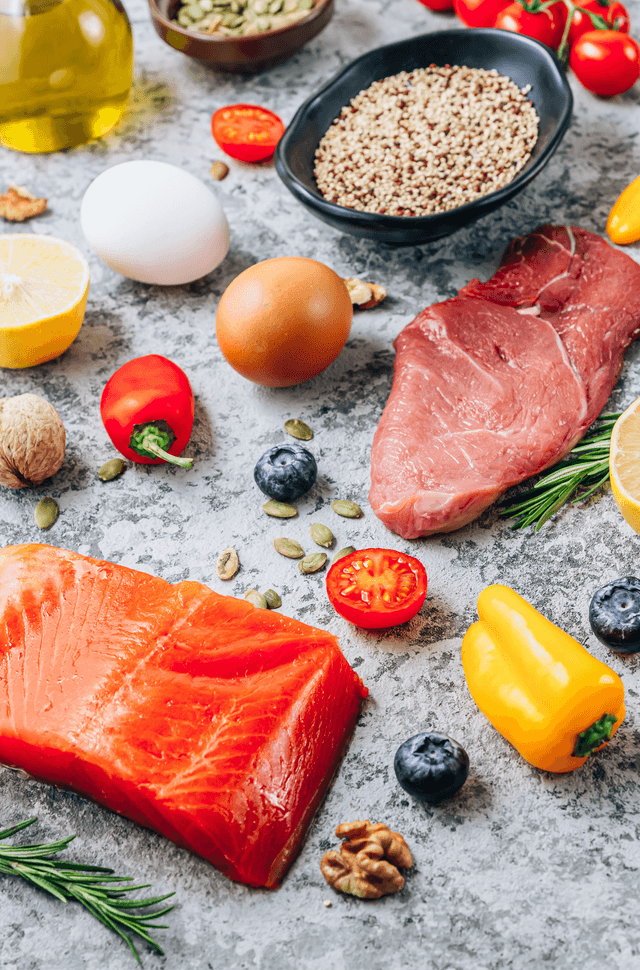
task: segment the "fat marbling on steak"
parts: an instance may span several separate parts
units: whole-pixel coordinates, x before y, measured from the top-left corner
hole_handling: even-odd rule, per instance
[[[398,335],[393,387],[373,440],[370,503],[386,526],[406,538],[452,531],[473,520],[509,488],[560,461],[583,436],[603,408],[621,370],[624,352],[640,331],[640,265],[591,232],[570,227],[546,225],[510,244],[495,275],[485,283],[473,279],[456,297],[425,309]]]

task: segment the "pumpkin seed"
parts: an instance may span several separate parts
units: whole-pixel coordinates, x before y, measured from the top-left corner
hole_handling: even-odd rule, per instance
[[[290,419],[285,422],[284,428],[286,432],[295,438],[302,440],[311,440],[313,437],[313,433],[309,426],[306,423],[299,419]]]
[[[211,166],[210,171],[211,176],[216,180],[221,181],[229,175],[229,166],[222,161],[214,161]]]
[[[299,564],[299,569],[302,573],[307,574],[315,572],[324,567],[327,560],[327,555],[323,553],[314,553],[304,557]]]
[[[229,547],[221,552],[218,558],[216,566],[216,572],[218,577],[223,580],[229,580],[235,575],[239,568],[239,561],[237,553],[233,547]]]
[[[53,498],[49,497],[45,497],[39,501],[35,508],[34,517],[36,524],[40,529],[47,529],[53,525],[57,519],[59,510],[57,504]]]
[[[292,24],[298,19],[306,17],[314,5],[314,0],[182,0],[173,21],[180,24],[185,29],[210,35],[215,33],[227,36],[252,35]]]
[[[263,511],[269,516],[281,518],[289,518],[297,515],[297,510],[291,505],[285,503],[281,503],[274,500],[270,500],[262,506]]]
[[[273,540],[273,544],[276,550],[283,556],[294,559],[298,559],[304,556],[304,551],[297,541],[287,538],[282,537]]]
[[[282,606],[282,602],[281,598],[277,592],[272,589],[268,589],[264,594],[267,604],[269,609],[277,609]]]
[[[310,533],[311,537],[316,544],[328,548],[334,542],[334,536],[330,529],[324,525],[319,523],[313,523],[310,528]]]
[[[249,589],[245,594],[244,598],[255,606],[261,609],[268,609],[267,601],[264,595],[257,590],[253,589]]]
[[[349,546],[338,551],[333,558],[331,565],[332,565],[339,560],[349,555],[355,551],[355,547]]]
[[[363,512],[359,505],[354,502],[347,500],[335,500],[332,504],[332,508],[338,515],[349,518],[358,518],[363,516]]]
[[[120,459],[113,458],[102,465],[98,472],[98,477],[103,481],[110,481],[118,477],[125,470],[125,463]]]

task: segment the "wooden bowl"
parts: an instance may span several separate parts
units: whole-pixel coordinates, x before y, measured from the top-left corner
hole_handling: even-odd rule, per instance
[[[187,30],[171,20],[181,4],[181,0],[148,0],[154,27],[159,36],[171,47],[218,70],[230,73],[256,73],[286,60],[322,30],[330,20],[333,12],[334,0],[317,0],[307,16],[284,27],[245,37],[234,37],[214,34],[208,35]]]

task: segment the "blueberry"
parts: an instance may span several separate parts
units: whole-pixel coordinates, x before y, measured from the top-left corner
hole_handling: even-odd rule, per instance
[[[394,768],[398,782],[403,789],[418,800],[435,803],[456,793],[467,779],[469,768],[469,758],[465,750],[454,740],[440,733],[431,732],[417,734],[403,743],[397,750],[394,761]]]
[[[592,598],[589,610],[589,621],[594,634],[603,643],[618,653],[629,654],[638,652],[640,648],[640,580],[633,577],[625,577],[616,580],[597,590]]]
[[[314,456],[302,446],[297,444],[282,444],[271,448],[261,456],[254,469],[254,480],[262,492],[278,501],[289,502],[306,493],[315,483],[317,476],[317,466]]]

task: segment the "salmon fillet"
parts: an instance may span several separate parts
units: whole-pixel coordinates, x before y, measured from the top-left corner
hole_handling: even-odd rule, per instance
[[[485,283],[473,279],[456,297],[425,309],[397,337],[393,387],[372,443],[370,505],[386,526],[406,538],[456,530],[477,517],[509,488],[560,461],[583,436],[603,408],[621,370],[624,352],[640,330],[640,268],[627,254],[614,249],[597,235],[574,227],[546,225],[510,244],[495,275]]]
[[[49,546],[33,544],[0,549],[0,761],[42,780],[77,792],[157,832],[208,860],[230,878],[254,886],[276,887],[299,850],[307,828],[331,780],[367,692],[331,634],[188,581],[173,585],[151,575]]]

